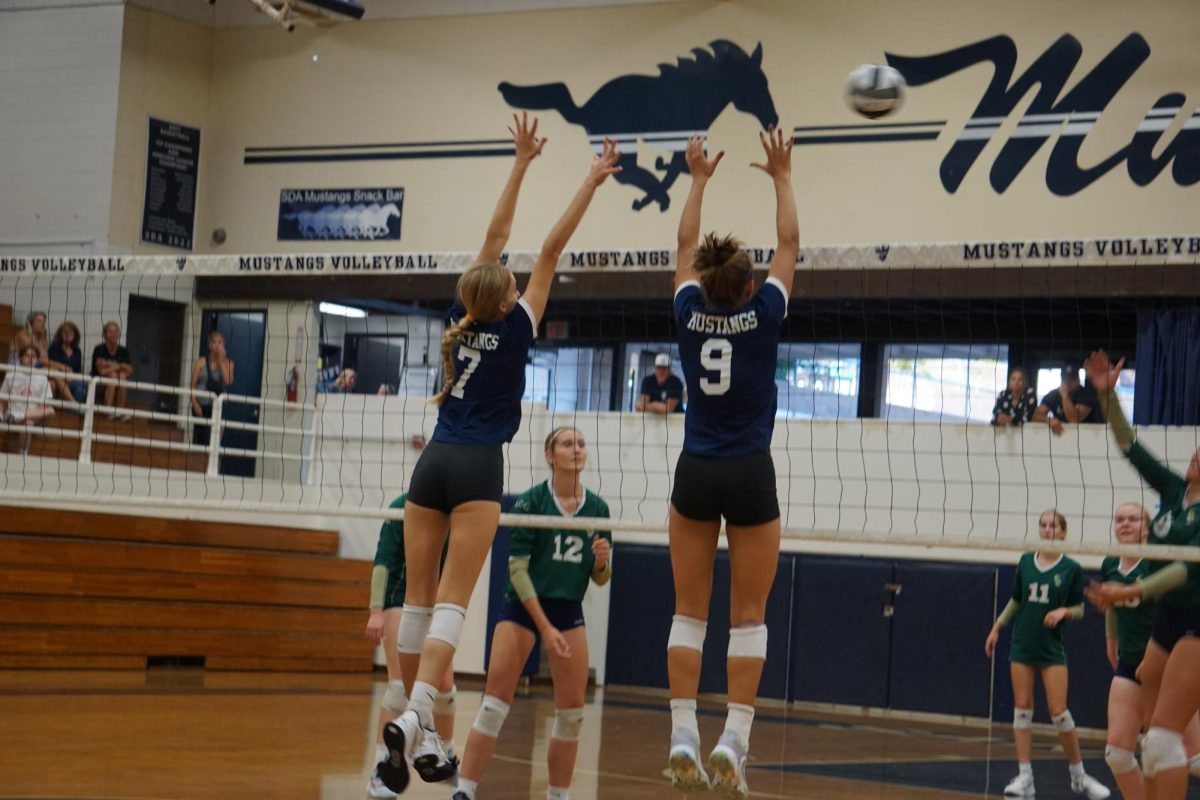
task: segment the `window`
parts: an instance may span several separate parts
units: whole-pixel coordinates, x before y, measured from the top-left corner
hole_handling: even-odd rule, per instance
[[[609,347],[561,347],[536,345],[530,351],[526,368],[526,385],[523,401],[543,404],[552,412],[589,411],[607,411],[610,407],[613,359],[613,349]]]
[[[855,418],[857,414],[858,395],[861,364],[861,346],[857,343],[842,344],[826,343],[806,344],[780,343],[775,377],[778,391],[777,417],[811,419]]]
[[[989,422],[997,394],[1006,386],[1008,354],[1006,345],[949,344],[945,345],[888,345],[885,349],[886,372],[884,417],[888,419],[922,421],[964,421]]]

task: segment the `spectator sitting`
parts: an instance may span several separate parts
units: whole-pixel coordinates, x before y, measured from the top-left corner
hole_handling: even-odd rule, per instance
[[[20,354],[25,347],[33,346],[32,338],[27,330],[20,328],[15,331],[11,345],[8,363],[17,366],[20,362]],[[41,366],[40,362],[34,366]]]
[[[328,393],[353,393],[357,382],[357,372],[352,368],[346,368],[340,372],[334,382],[328,385],[325,390]]]
[[[102,383],[104,392],[103,405],[115,408],[109,412],[109,417],[120,420],[130,420],[133,414],[124,409],[127,396],[125,383],[132,375],[134,370],[128,349],[120,344],[120,325],[114,321],[109,321],[104,325],[103,332],[104,341],[93,350],[91,369],[91,375],[111,379],[116,379],[117,383]]]
[[[1038,405],[1035,389],[1028,385],[1028,377],[1026,371],[1019,366],[1010,371],[1007,388],[998,394],[993,411],[992,424],[998,427],[1018,427],[1031,420]]]
[[[197,358],[193,366],[190,385],[193,390],[202,389],[215,395],[219,395],[227,391],[234,381],[234,362],[227,357],[224,336],[220,331],[212,330],[209,336],[207,355]],[[192,394],[191,407],[194,416],[211,420],[213,400],[207,396],[200,397]],[[207,446],[211,439],[211,424],[195,424],[193,432],[193,442],[198,445]]]
[[[1033,414],[1032,421],[1039,422],[1047,422],[1055,436],[1063,433],[1063,423],[1079,424],[1104,422],[1098,399],[1094,391],[1089,387],[1081,385],[1078,366],[1072,363],[1066,363],[1061,370],[1061,384],[1057,389],[1046,394]]]
[[[50,399],[50,384],[46,375],[20,371],[9,371],[0,385],[0,394],[9,395],[9,399],[0,399],[0,418],[15,424],[23,424],[27,427],[21,432],[20,449],[22,454],[28,453],[33,438],[29,426],[43,423],[54,415],[54,409],[46,404]],[[37,349],[32,345],[25,345],[18,354],[20,366],[29,368],[36,367]]]
[[[78,326],[73,322],[67,321],[60,324],[48,349],[48,354],[45,366],[51,370],[77,375],[82,375],[81,335]],[[88,382],[78,379],[52,378],[58,399],[72,400],[81,404],[86,401]]]
[[[31,338],[31,342],[38,352],[39,363],[44,364],[48,361],[49,338],[47,327],[47,315],[41,311],[34,311],[27,315],[25,327]]]
[[[653,374],[646,376],[642,381],[639,398],[635,405],[635,410],[665,415],[675,412],[683,412],[683,400],[684,388],[681,379],[670,372],[670,355],[661,352],[655,357]]]

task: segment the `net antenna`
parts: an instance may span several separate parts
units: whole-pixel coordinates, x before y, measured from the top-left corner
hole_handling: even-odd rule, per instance
[[[281,27],[291,33],[297,23],[312,26],[329,26],[344,21],[361,19],[364,13],[364,8],[358,0],[248,0],[251,4]]]

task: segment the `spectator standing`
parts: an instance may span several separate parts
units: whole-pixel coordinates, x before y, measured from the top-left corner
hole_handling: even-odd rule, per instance
[[[683,403],[684,389],[682,380],[670,372],[670,355],[661,352],[655,357],[653,374],[646,376],[642,381],[639,398],[635,406],[635,410],[651,413],[661,414],[680,413],[684,411]]]
[[[1018,367],[1012,369],[1009,375],[1007,388],[998,394],[993,411],[992,424],[998,427],[1018,427],[1031,420],[1038,405],[1035,389],[1029,385],[1028,376],[1024,368]]]
[[[220,331],[212,330],[209,336],[207,353],[197,358],[193,366],[190,385],[192,390],[202,390],[217,395],[225,393],[233,385],[235,364],[226,354],[224,336]],[[191,399],[191,408],[194,416],[208,420],[212,418],[213,399],[207,395],[199,396],[192,394]],[[211,424],[195,424],[193,431],[193,443],[204,447],[209,444],[211,435]]]
[[[1078,424],[1103,423],[1104,419],[1095,393],[1091,388],[1081,384],[1078,365],[1068,362],[1061,369],[1061,384],[1057,389],[1046,394],[1033,414],[1032,421],[1039,422],[1046,422],[1054,435],[1062,435],[1064,423]]]

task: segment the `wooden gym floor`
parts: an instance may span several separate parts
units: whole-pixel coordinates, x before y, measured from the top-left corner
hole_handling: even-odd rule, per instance
[[[208,673],[198,670],[172,669],[141,672],[0,671],[0,798],[89,798],[153,800],[172,798],[271,798],[357,800],[363,798],[373,750],[368,744],[385,684],[373,675]],[[1015,770],[1008,726],[970,728],[806,714],[770,705],[760,709],[754,729],[749,777],[752,798],[930,800],[934,798],[997,797]],[[610,689],[590,697],[572,794],[576,800],[674,800],[677,796],[662,775],[670,723],[665,698]],[[528,697],[516,699],[496,755],[477,796],[481,800],[539,799],[545,797],[545,748],[554,706],[548,688],[535,686]],[[1050,737],[1038,736],[1035,769],[1039,799],[1068,798],[1067,770]],[[479,685],[460,685],[455,742],[461,751],[480,700]],[[702,702],[701,729],[705,745],[711,747],[723,724],[722,706]],[[1102,757],[1103,743],[1093,738],[1084,740],[1087,769],[1109,786],[1113,785]],[[422,784],[416,779],[404,798],[449,798],[446,786]]]

